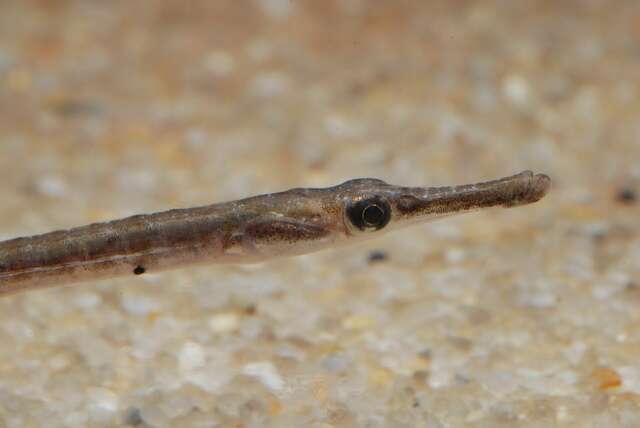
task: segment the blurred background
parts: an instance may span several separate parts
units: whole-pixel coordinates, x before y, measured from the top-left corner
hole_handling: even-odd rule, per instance
[[[551,194],[537,205],[452,218],[354,246],[255,266],[213,266],[21,294],[0,300],[0,418],[5,426],[279,427],[636,426],[640,420],[640,251],[638,195],[640,180],[640,3],[634,0],[510,1],[221,0],[197,1],[0,0],[0,238],[12,238],[140,213],[206,204],[290,188],[332,185],[353,177],[375,177],[400,185],[452,185],[501,177],[527,169],[549,174],[555,183]]]

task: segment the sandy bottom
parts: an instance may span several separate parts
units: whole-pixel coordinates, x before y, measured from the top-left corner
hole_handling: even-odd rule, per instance
[[[6,1],[0,2],[0,238],[11,238],[139,213],[204,204],[300,186],[327,186],[354,177],[376,177],[401,185],[449,185],[495,178],[528,169],[549,174],[555,182],[551,194],[535,205],[452,218],[398,232],[359,245],[253,266],[212,266],[22,294],[0,300],[0,425],[8,427],[417,427],[632,427],[640,425],[640,118],[640,1],[321,1],[302,0],[210,1]]]

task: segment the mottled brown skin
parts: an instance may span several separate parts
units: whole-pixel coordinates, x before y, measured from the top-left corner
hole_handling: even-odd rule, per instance
[[[246,263],[263,261],[278,256],[304,254],[346,242],[376,236],[381,232],[447,215],[494,206],[510,207],[535,202],[544,196],[550,187],[550,178],[527,171],[511,177],[472,185],[432,188],[392,186],[378,179],[355,179],[333,187],[321,189],[297,189],[202,207],[174,210],[152,214],[135,216],[115,221],[0,242],[0,295],[34,288],[123,275],[138,275],[196,263]],[[355,208],[376,200],[375,214],[386,214],[384,224],[354,224],[353,219],[360,220]]]

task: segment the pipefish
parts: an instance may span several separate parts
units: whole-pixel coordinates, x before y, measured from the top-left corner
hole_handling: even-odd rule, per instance
[[[512,207],[536,202],[548,192],[552,181],[548,176],[525,171],[517,175],[480,183],[445,187],[406,187],[391,185],[381,180],[372,178],[353,179],[336,186],[325,188],[299,188],[206,206],[133,216],[123,219],[0,242],[0,295],[50,286],[128,275],[139,275],[199,263],[248,263],[265,261],[275,257],[298,255],[333,247],[339,244],[374,237],[384,232],[450,215],[491,207]]]

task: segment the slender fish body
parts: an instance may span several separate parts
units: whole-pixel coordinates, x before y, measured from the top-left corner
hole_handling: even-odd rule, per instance
[[[408,187],[394,186],[377,179],[355,179],[333,187],[320,189],[296,189],[213,205],[135,216],[118,220],[0,242],[0,295],[37,288],[119,276],[138,275],[199,263],[248,263],[264,261],[275,257],[308,253],[348,242],[375,236],[382,232],[444,216],[496,206],[509,207],[536,202],[544,196],[550,187],[550,177],[526,171],[517,175],[483,183],[449,187]]]

